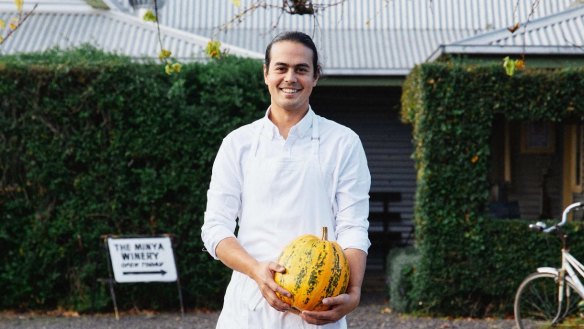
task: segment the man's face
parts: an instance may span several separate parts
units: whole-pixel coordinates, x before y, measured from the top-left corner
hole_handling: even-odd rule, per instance
[[[313,87],[317,85],[318,76],[315,78],[315,69],[313,66],[313,51],[300,43],[289,41],[281,41],[272,45],[270,56],[270,62],[269,67],[264,66],[264,76],[265,82],[268,87],[271,97],[271,106],[272,110],[298,111],[302,112],[308,109],[309,100]]]

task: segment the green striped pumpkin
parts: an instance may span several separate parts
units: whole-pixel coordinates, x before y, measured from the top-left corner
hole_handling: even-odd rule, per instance
[[[286,246],[277,261],[286,268],[285,273],[275,273],[274,279],[276,283],[291,293],[293,297],[287,297],[277,293],[278,297],[283,301],[289,304],[297,311],[310,310],[325,310],[329,308],[321,303],[324,298],[337,296],[345,292],[349,281],[350,271],[348,262],[339,244],[333,241],[327,241],[327,227],[323,227],[321,239],[313,235],[304,235],[299,237]]]

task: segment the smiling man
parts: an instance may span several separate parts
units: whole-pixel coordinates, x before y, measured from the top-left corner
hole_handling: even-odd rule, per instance
[[[215,160],[209,190],[202,235],[205,246],[209,253],[234,271],[226,292],[222,311],[216,328],[346,328],[345,316],[357,307],[359,303],[369,241],[367,233],[368,223],[370,176],[364,151],[358,136],[350,129],[315,114],[309,103],[309,98],[321,75],[316,46],[308,35],[298,32],[287,32],[276,36],[266,49],[264,68],[264,79],[271,96],[271,104],[263,118],[235,130],[225,137]],[[319,235],[324,225],[332,233],[331,240],[335,240],[342,246],[349,261],[351,276],[346,293],[322,300],[331,310],[315,312],[305,311],[299,314],[276,297],[276,292],[286,295],[291,295],[276,284],[273,278],[276,272],[285,272],[285,268],[276,262],[281,251],[290,241],[303,234]],[[233,234],[239,224],[237,237]]]

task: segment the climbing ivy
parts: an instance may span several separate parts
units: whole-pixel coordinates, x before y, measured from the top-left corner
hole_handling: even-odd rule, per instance
[[[402,119],[413,126],[414,157],[417,171],[417,186],[415,207],[416,245],[421,256],[414,275],[414,283],[409,295],[417,309],[431,313],[478,316],[498,312],[509,312],[512,305],[514,291],[523,277],[546,261],[555,266],[559,265],[559,244],[545,249],[547,238],[530,236],[525,221],[499,221],[485,218],[485,208],[489,196],[487,176],[491,151],[489,145],[495,114],[511,120],[549,120],[555,122],[584,119],[584,68],[548,69],[524,69],[508,77],[500,65],[468,65],[446,62],[426,64],[416,67],[408,77],[404,85],[402,99]],[[584,244],[575,237],[576,251],[584,249]]]

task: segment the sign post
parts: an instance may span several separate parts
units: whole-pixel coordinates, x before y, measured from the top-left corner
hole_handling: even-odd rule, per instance
[[[118,237],[109,235],[103,236],[105,247],[108,252],[108,266],[110,278],[109,283],[116,316],[116,319],[119,319],[116,300],[113,285],[114,280],[118,283],[145,282],[177,282],[181,311],[181,315],[184,315],[184,311],[181,288],[177,270],[170,236],[146,237]]]

